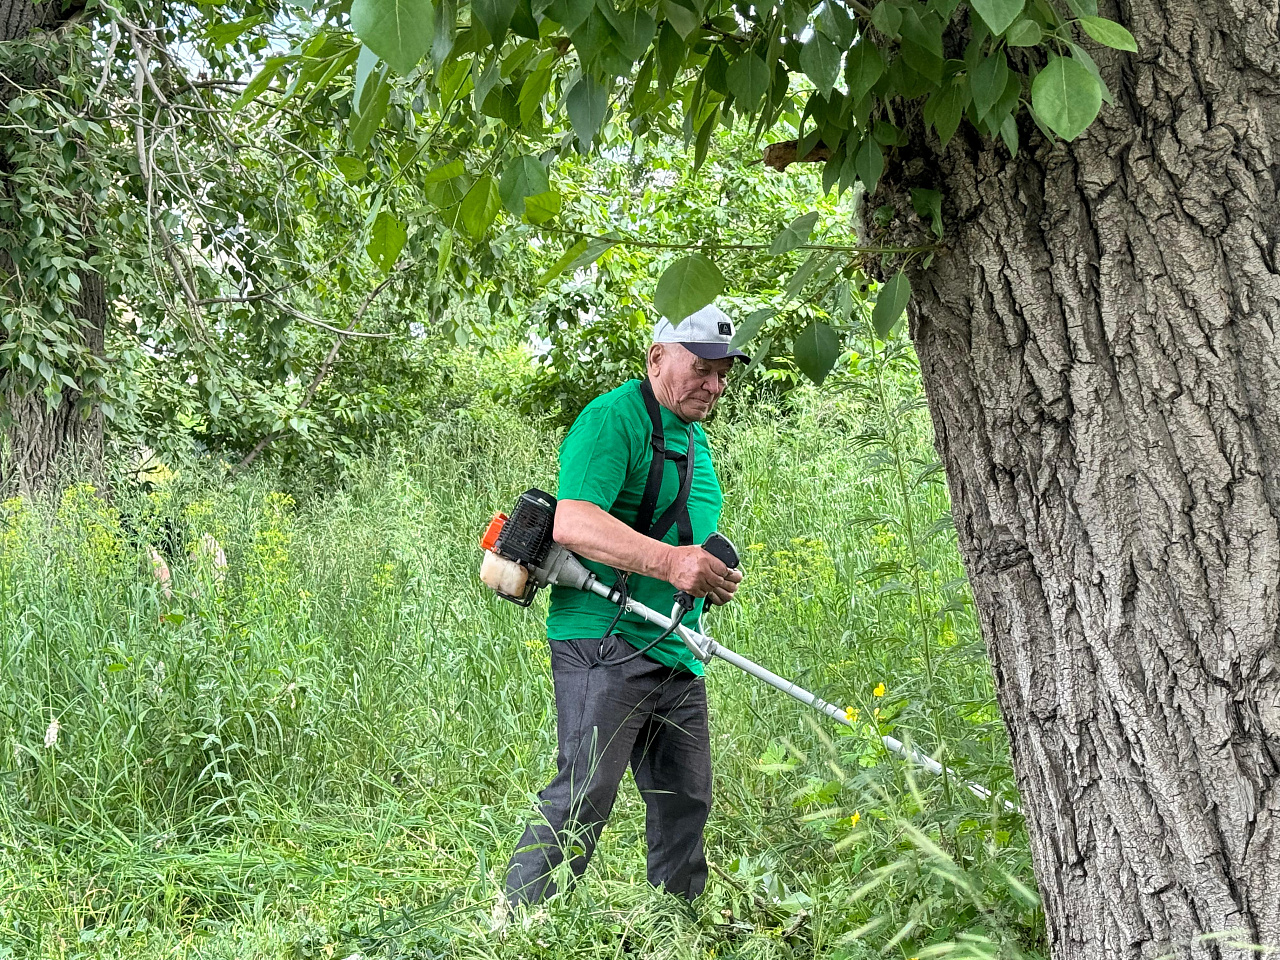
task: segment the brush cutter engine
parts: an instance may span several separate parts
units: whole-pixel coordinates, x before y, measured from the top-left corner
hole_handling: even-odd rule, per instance
[[[529,606],[542,583],[529,575],[544,563],[554,544],[552,536],[556,503],[556,498],[537,488],[530,488],[520,496],[510,516],[497,512],[491,520],[481,540],[481,546],[485,551],[480,573],[481,579],[500,596],[521,606]]]
[[[500,512],[492,517],[479,544],[485,552],[480,569],[480,579],[502,598],[525,607],[530,606],[538,589],[554,584],[580,590],[591,590],[597,579],[570,551],[552,540],[556,498],[537,488],[530,488],[520,496],[510,516]],[[607,600],[618,602],[613,590],[607,590]]]

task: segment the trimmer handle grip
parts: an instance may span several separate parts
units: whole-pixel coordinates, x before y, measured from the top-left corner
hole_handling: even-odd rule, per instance
[[[737,568],[740,564],[740,557],[732,542],[718,532],[710,535],[702,545],[702,549],[714,556],[731,569]],[[694,598],[685,591],[678,591],[675,598],[676,602],[687,612],[694,607]]]
[[[734,545],[720,533],[716,532],[710,535],[702,545],[702,549],[718,559],[731,569],[737,568],[740,564],[740,557]]]

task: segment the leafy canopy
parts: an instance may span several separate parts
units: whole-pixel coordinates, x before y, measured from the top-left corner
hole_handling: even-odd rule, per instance
[[[570,153],[606,148],[623,141],[679,136],[702,166],[717,128],[743,124],[758,138],[785,122],[795,131],[794,158],[825,157],[822,188],[840,193],[856,184],[872,196],[897,150],[945,147],[963,124],[1015,155],[1032,129],[1069,140],[1081,135],[1111,96],[1084,42],[1134,51],[1134,39],[1121,25],[1100,17],[1091,0],[877,0],[782,0],[765,4],[733,0],[495,0],[355,0],[349,22],[358,41],[388,64],[374,72],[372,84],[396,86],[411,103],[433,104],[456,126],[489,129],[493,164],[479,179],[458,181],[460,224],[473,239],[483,236],[502,208],[534,225],[556,224],[561,198],[546,172]],[[659,314],[690,312],[712,300],[724,287],[713,236],[671,264],[657,286],[654,306]],[[802,369],[819,381],[835,360],[839,342],[818,327],[794,339]],[[367,85],[350,122],[352,145],[358,153],[387,106]],[[943,235],[941,195],[928,184],[912,189],[912,207],[938,237]],[[876,330],[886,336],[905,305],[908,286],[901,272],[887,286],[890,304],[877,310]],[[781,256],[804,244],[812,225],[801,218],[778,232],[768,252]],[[543,280],[578,267],[601,251],[581,241],[571,244]],[[889,255],[926,256],[927,250],[878,250]],[[852,261],[840,276],[851,278]]]

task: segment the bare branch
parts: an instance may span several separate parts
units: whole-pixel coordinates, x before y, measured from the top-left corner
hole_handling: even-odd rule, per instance
[[[336,331],[341,334],[334,342],[329,352],[310,382],[301,402],[294,412],[294,416],[302,412],[310,405],[320,384],[327,375],[335,361],[345,337],[352,336],[370,336],[366,334],[357,334],[355,330],[373,303],[383,291],[389,287],[398,275],[398,271],[390,274],[372,290],[358,311],[347,331]],[[278,435],[278,431],[272,431],[259,440],[246,456],[231,471],[234,476],[247,468]]]
[[[121,37],[119,27],[113,20],[110,24],[111,38],[110,44],[103,59],[103,72],[90,99],[91,103],[98,100],[109,78],[113,59]]]
[[[799,143],[796,139],[768,144],[765,149],[763,159],[764,164],[778,171],[784,171],[789,164],[797,162],[803,163],[824,162],[830,159],[831,151],[829,147],[820,141],[802,158],[797,156]]]

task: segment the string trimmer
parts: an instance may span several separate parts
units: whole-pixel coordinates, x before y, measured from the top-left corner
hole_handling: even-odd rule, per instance
[[[688,596],[677,594],[670,615],[665,615],[630,597],[621,587],[603,584],[572,552],[552,539],[556,498],[533,487],[520,496],[510,516],[496,512],[479,543],[485,552],[479,577],[502,598],[522,606],[530,606],[538,590],[551,585],[591,592],[663,629],[664,637],[675,633],[697,659],[707,664],[715,656],[820,712],[836,722],[853,728],[852,711],[838,707],[719,643],[712,637],[679,622],[692,603]],[[987,788],[962,778],[932,758],[887,735],[880,738],[888,751],[940,776],[945,773],[985,802],[993,796]],[[731,568],[738,568],[741,559],[730,540],[716,532],[701,546]],[[1004,800],[1006,809],[1017,810],[1016,806]]]

